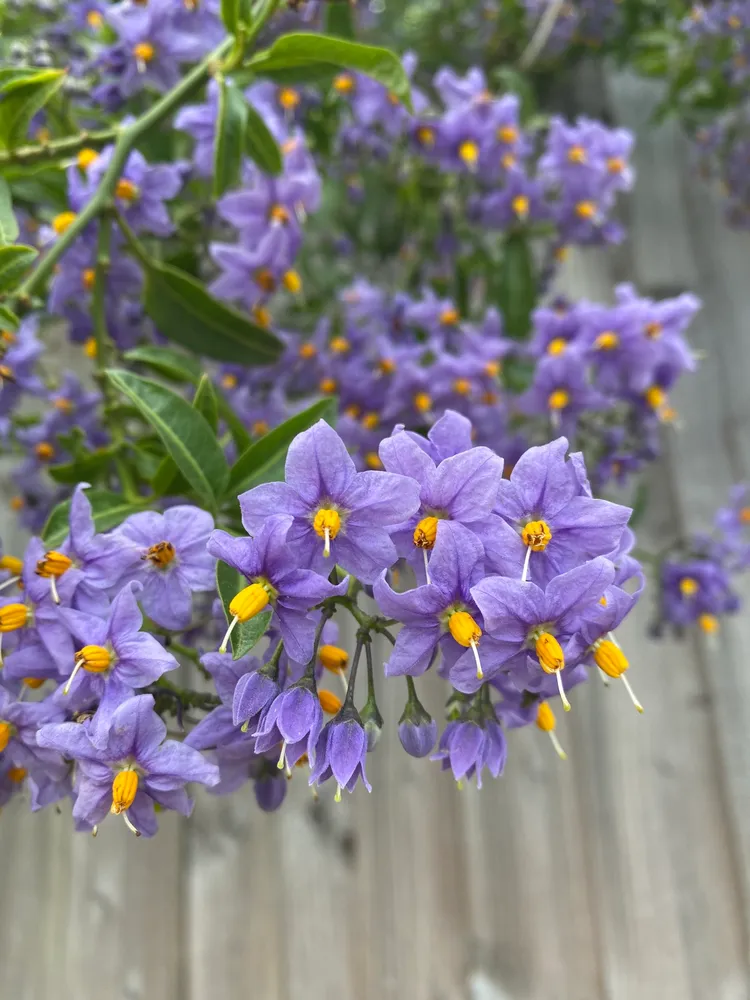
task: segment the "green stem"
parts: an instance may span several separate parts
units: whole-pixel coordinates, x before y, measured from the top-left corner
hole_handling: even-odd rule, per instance
[[[40,144],[32,144],[5,151],[0,151],[0,167],[16,164],[26,166],[41,162],[67,158],[84,148],[92,148],[97,149],[115,140],[119,133],[117,127],[93,131],[83,131],[73,136],[69,136]]]
[[[28,301],[34,292],[52,273],[58,261],[92,221],[101,213],[111,196],[126,164],[129,155],[139,138],[171,113],[199,86],[204,82],[232,47],[233,39],[228,38],[182,79],[180,83],[131,124],[120,130],[109,166],[92,198],[65,232],[59,237],[15,294],[15,298],[22,301]]]

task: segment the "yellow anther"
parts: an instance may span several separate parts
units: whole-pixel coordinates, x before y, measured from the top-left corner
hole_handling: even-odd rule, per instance
[[[256,420],[251,427],[251,434],[256,437],[262,437],[269,432],[269,424],[263,420]]]
[[[711,614],[705,613],[699,616],[698,621],[698,625],[703,632],[709,635],[715,634],[719,629],[719,622],[717,617]]]
[[[453,381],[453,389],[458,395],[467,396],[470,394],[472,386],[470,380],[463,378],[459,378]]]
[[[276,280],[270,269],[266,268],[261,268],[255,271],[254,279],[259,288],[268,293],[272,293],[276,287]]]
[[[727,21],[728,26],[734,29],[739,29],[742,23],[740,18],[737,14],[732,14],[728,16]]]
[[[440,317],[440,324],[447,326],[455,326],[459,321],[460,317],[458,311],[453,307],[448,307],[441,312]]]
[[[23,681],[24,685],[33,690],[36,690],[43,686],[45,682],[45,678],[41,677],[26,677]]]
[[[339,673],[347,668],[349,657],[347,651],[339,647],[331,645],[322,645],[319,650],[319,658],[321,663],[324,668],[334,673]]]
[[[427,126],[420,126],[416,132],[416,137],[419,144],[425,147],[430,148],[434,146],[435,142],[435,133],[433,129]]]
[[[5,750],[14,734],[14,727],[9,723],[4,721],[0,721],[0,752]]]
[[[570,400],[568,392],[564,389],[557,389],[548,396],[548,406],[551,411],[558,411],[563,409],[569,404]]]
[[[481,402],[487,405],[493,405],[497,403],[499,399],[498,394],[491,391],[487,391],[482,394],[480,398]]]
[[[8,778],[12,783],[19,784],[24,781],[28,773],[26,769],[22,767],[10,767],[6,773]]]
[[[349,74],[343,73],[338,75],[337,75],[333,82],[333,86],[336,91],[341,94],[349,94],[354,90],[355,84],[354,78]]]
[[[9,555],[0,556],[0,569],[8,571],[13,575],[20,575],[23,568],[23,561],[16,557]]]
[[[373,430],[377,428],[380,422],[379,414],[375,412],[367,412],[362,418],[362,426],[368,430]]]
[[[54,550],[50,550],[45,553],[44,557],[37,562],[35,571],[38,576],[45,578],[59,578],[72,567],[73,563],[69,556],[63,553]]]
[[[540,665],[545,673],[552,674],[564,669],[565,664],[563,650],[555,636],[548,632],[542,632],[535,641],[535,649]]]
[[[585,164],[587,161],[587,154],[585,148],[579,145],[573,145],[568,151],[567,158],[569,162],[576,164]]]
[[[350,349],[350,343],[344,336],[336,336],[329,342],[329,348],[333,353],[340,354],[347,353]]]
[[[739,517],[740,521],[744,524],[750,523],[750,506],[746,506],[741,508],[739,512]]]
[[[71,211],[67,211],[57,215],[52,221],[52,227],[54,231],[58,236],[64,234],[66,231],[73,223],[77,217],[76,213]]]
[[[425,392],[420,392],[414,395],[413,402],[416,410],[422,413],[428,412],[432,405],[432,400],[429,394]]]
[[[393,374],[397,369],[396,362],[390,358],[383,358],[378,363],[377,367],[379,372],[384,375]]]
[[[557,261],[561,263],[565,261],[568,257],[570,252],[569,247],[562,246],[555,249],[554,254]]]
[[[49,442],[44,441],[37,444],[34,449],[37,458],[41,461],[49,461],[53,459],[55,455],[55,450],[53,445]]]
[[[608,603],[607,600],[606,596],[602,596],[599,600],[599,604],[604,607],[606,607]]]
[[[52,400],[53,407],[59,411],[65,413],[71,413],[74,407],[71,400],[65,397],[57,397]]]
[[[481,680],[484,676],[478,652],[478,643],[482,635],[482,631],[471,615],[464,611],[452,612],[448,621],[448,628],[453,639],[460,645],[472,649],[476,666],[476,677]]]
[[[581,218],[586,220],[591,219],[596,215],[597,207],[595,203],[591,201],[580,201],[575,208],[576,214]]]
[[[252,309],[252,314],[253,318],[258,325],[264,328],[269,328],[271,321],[271,315],[268,309],[260,304],[256,304]]]
[[[342,706],[342,702],[340,698],[332,692],[325,690],[320,690],[318,694],[319,703],[324,713],[334,715],[338,713]]]
[[[626,164],[624,159],[620,157],[610,157],[607,161],[607,168],[610,173],[615,174],[620,174],[624,172]]]
[[[433,549],[436,540],[438,523],[438,518],[431,516],[427,516],[419,521],[414,531],[413,536],[414,545],[423,549]]]
[[[485,364],[483,371],[486,375],[493,378],[499,376],[502,370],[502,364],[498,361],[490,361]]]
[[[644,329],[645,335],[650,339],[658,339],[661,335],[663,331],[663,325],[657,321],[652,321],[647,323]]]
[[[610,640],[601,640],[594,647],[594,659],[597,666],[609,677],[617,679],[629,668],[629,663],[622,650]]]
[[[102,646],[96,645],[87,645],[76,652],[76,661],[82,668],[91,673],[103,673],[107,671],[111,665],[112,661],[112,656],[109,650]]]
[[[551,340],[547,347],[547,353],[554,356],[557,356],[561,354],[567,349],[568,341],[562,337],[556,337]]]
[[[221,378],[221,387],[227,390],[232,390],[238,387],[238,379],[236,375],[232,373],[226,373]]]
[[[25,501],[23,497],[19,496],[13,496],[9,502],[10,507],[14,512],[18,512],[24,509],[25,505]]]
[[[510,144],[516,142],[519,136],[518,129],[513,126],[503,126],[498,129],[496,134],[498,139],[502,142]]]
[[[288,111],[292,110],[298,106],[300,102],[300,94],[294,89],[287,87],[282,87],[278,92],[278,99],[279,103],[284,110]]]
[[[0,382],[5,381],[15,381],[14,374],[12,368],[4,364],[0,364]]]
[[[679,588],[682,595],[686,597],[694,596],[699,591],[699,584],[693,577],[683,577],[679,583]]]
[[[511,153],[505,153],[501,158],[500,162],[505,169],[509,169],[513,167],[516,163],[516,157]]]
[[[615,349],[620,344],[619,336],[614,331],[604,331],[598,335],[594,343],[594,347],[599,350],[608,351]]]
[[[330,395],[336,392],[338,387],[336,380],[329,377],[321,380],[319,384],[319,388],[322,393]]]
[[[17,337],[15,333],[10,330],[4,329],[0,331],[0,341],[4,344],[13,344],[17,342]]]
[[[351,419],[356,420],[360,417],[361,413],[361,408],[358,404],[354,403],[347,406],[344,410],[344,414]]]
[[[91,10],[86,15],[86,22],[89,27],[94,30],[99,30],[104,23],[103,15],[98,10]]]
[[[138,186],[127,178],[120,178],[116,185],[115,192],[115,196],[119,199],[128,203],[135,201],[139,196],[139,190]]]
[[[540,520],[528,522],[522,530],[521,535],[522,540],[527,547],[536,552],[545,550],[552,537],[551,529],[545,521]]]
[[[460,158],[470,169],[474,169],[478,162],[480,149],[476,142],[472,140],[465,140],[459,145],[458,154]]]
[[[81,279],[84,290],[91,291],[94,287],[96,276],[96,272],[94,268],[85,268],[81,274]]]
[[[282,282],[286,290],[292,294],[299,294],[302,289],[302,281],[300,276],[296,270],[287,270],[282,277]]]
[[[665,405],[667,397],[665,391],[660,387],[655,385],[648,388],[645,394],[645,400],[648,406],[654,410],[659,410]]]
[[[78,166],[82,171],[86,171],[100,157],[96,150],[89,148],[83,148],[78,152],[76,161]]]
[[[141,557],[159,568],[164,568],[173,562],[176,554],[174,545],[168,541],[161,541],[149,547],[145,554]]]
[[[271,207],[269,214],[270,221],[281,224],[287,224],[290,220],[290,216],[288,210],[283,205],[277,204]]]
[[[92,360],[96,359],[98,352],[98,345],[96,339],[92,336],[85,341],[83,348],[85,355]]]
[[[241,623],[247,622],[265,609],[269,602],[269,592],[264,586],[258,583],[253,583],[241,590],[231,601],[229,605],[229,613]]]
[[[112,800],[111,813],[118,815],[129,809],[134,803],[138,789],[139,779],[136,770],[127,769],[119,772],[114,778],[112,786]]]
[[[563,749],[555,732],[556,721],[555,716],[553,711],[547,702],[540,702],[538,707],[537,714],[536,723],[539,729],[548,734],[558,756],[563,760],[567,760],[567,755]]]
[[[144,66],[151,62],[155,55],[155,49],[153,45],[147,42],[142,42],[135,45],[132,51],[137,63]]]
[[[321,508],[316,512],[313,522],[313,529],[320,537],[324,538],[324,547],[323,554],[327,559],[330,555],[330,542],[336,538],[341,528],[341,520],[339,512],[331,508]]]
[[[307,360],[311,359],[317,355],[317,350],[314,344],[308,343],[304,343],[299,346],[298,353],[300,357]]]
[[[365,454],[365,462],[368,468],[375,471],[381,471],[384,467],[382,461],[377,452],[372,451]]]
[[[525,195],[517,195],[512,200],[511,207],[516,216],[521,219],[525,219],[529,213],[530,203],[529,198]]]

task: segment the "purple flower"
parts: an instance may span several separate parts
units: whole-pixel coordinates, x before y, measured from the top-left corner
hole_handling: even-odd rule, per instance
[[[602,597],[614,578],[614,565],[603,557],[599,557],[553,579],[544,591],[534,583],[496,576],[487,577],[471,588],[471,596],[482,614],[485,630],[493,645],[483,641],[482,651],[486,677],[492,677],[501,669],[509,672],[520,689],[536,690],[544,674],[555,675],[561,697],[567,710],[562,678],[565,662],[562,644],[568,641],[579,628],[583,612],[591,607]],[[459,691],[474,692],[481,686],[470,657],[465,654],[452,665],[449,675],[451,682]]]
[[[69,608],[60,608],[60,616],[81,646],[76,653],[72,672],[61,694],[70,696],[71,704],[83,706],[98,698],[99,705],[89,732],[92,744],[103,747],[114,711],[138,689],[155,682],[167,671],[178,668],[177,660],[151,634],[140,631],[143,620],[134,593],[141,585],[132,581],[123,587],[113,601],[107,621]]]
[[[275,513],[290,514],[294,520],[287,534],[287,544],[296,554],[300,564],[327,574],[329,565],[337,563],[364,583],[372,583],[381,571],[396,562],[397,554],[387,529],[409,518],[419,506],[419,486],[413,479],[385,472],[358,472],[341,439],[331,427],[322,420],[293,440],[287,455],[284,483],[265,483],[239,497],[244,527],[250,534],[257,533],[267,518]]]
[[[76,762],[74,818],[77,829],[92,830],[110,813],[122,815],[128,827],[137,835],[153,836],[157,829],[155,805],[189,815],[193,805],[184,788],[187,782],[194,781],[211,786],[219,781],[219,770],[192,747],[166,739],[166,724],[153,710],[154,700],[149,694],[130,698],[118,707],[112,715],[110,728],[103,743],[91,739],[91,722],[48,725],[40,729],[37,738],[40,747],[49,748]]]
[[[37,732],[43,724],[58,722],[64,718],[64,711],[49,699],[41,702],[27,703],[18,700],[0,685],[0,760],[9,761],[17,768],[22,768],[40,784],[49,779],[61,782],[67,775],[68,769],[58,753],[40,747],[37,743]]]
[[[279,694],[261,717],[256,734],[256,748],[258,752],[264,752],[282,743],[278,765],[281,770],[285,765],[291,769],[306,752],[311,763],[315,758],[315,748],[323,726],[323,715],[313,680],[307,676]]]
[[[256,658],[246,656],[234,661],[231,654],[209,653],[201,657],[201,664],[211,675],[222,703],[205,716],[190,732],[184,742],[200,750],[211,748],[251,744],[248,749],[254,753],[254,744],[250,735],[240,729],[240,725],[249,715],[235,721],[233,707],[238,691],[247,686],[248,680],[258,676],[260,664]],[[278,685],[273,685],[273,694],[260,707],[266,707],[278,691]]]
[[[482,787],[481,772],[486,765],[493,777],[498,777],[503,771],[507,754],[507,744],[501,727],[497,722],[486,719],[480,722],[455,720],[448,723],[441,737],[438,749],[431,759],[441,761],[443,770],[450,768],[456,781],[460,782],[476,773],[478,789]]]
[[[132,515],[111,535],[121,544],[127,555],[127,578],[135,578],[143,584],[140,600],[145,613],[163,628],[177,630],[188,629],[192,616],[192,593],[213,590],[215,586],[215,562],[207,549],[208,540],[214,525],[212,515],[193,506],[179,505],[168,509],[163,514],[148,511]]]
[[[337,785],[335,800],[340,801],[343,787],[351,793],[360,777],[368,792],[372,790],[365,771],[365,763],[368,746],[367,736],[358,712],[351,704],[346,704],[336,717],[326,724],[316,743],[314,762],[308,783],[318,785],[333,776]]]

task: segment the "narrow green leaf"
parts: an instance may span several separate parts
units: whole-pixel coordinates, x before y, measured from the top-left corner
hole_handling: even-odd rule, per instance
[[[239,623],[233,630],[231,637],[233,659],[238,659],[247,654],[265,633],[269,625],[272,615],[272,611],[264,611],[244,623]],[[232,567],[218,560],[216,572],[217,587],[228,624],[232,621],[232,616],[229,611],[229,605],[232,599],[247,585],[247,581]]]
[[[60,483],[74,485],[80,482],[91,482],[108,467],[113,457],[116,453],[116,449],[108,448],[101,448],[91,452],[86,456],[68,463],[53,465],[47,468],[51,478]]]
[[[204,417],[215,435],[218,427],[218,402],[214,387],[208,375],[204,374],[199,383],[191,405]]]
[[[528,338],[531,328],[531,314],[536,302],[536,281],[534,265],[530,243],[521,233],[509,236],[505,244],[502,261],[497,273],[498,287],[497,296],[498,304],[503,314],[504,328],[507,335],[513,338],[521,340]]]
[[[223,78],[219,88],[219,106],[214,151],[214,178],[213,193],[215,198],[220,197],[230,188],[239,184],[248,113],[248,105],[241,90],[230,81]]]
[[[228,467],[223,453],[210,427],[203,416],[178,394],[156,382],[119,369],[107,369],[106,374],[114,386],[134,403],[143,417],[159,435],[167,451],[184,477],[200,499],[212,508],[216,497],[222,495],[228,480]]]
[[[0,304],[0,325],[4,328],[8,329],[12,331],[16,329],[20,321],[17,315],[5,305]]]
[[[201,283],[178,269],[151,260],[145,267],[146,277],[144,296],[144,309],[164,336],[199,355],[221,361],[238,363],[248,366],[271,364],[283,354],[283,344],[269,331],[254,323],[237,310],[213,298]]]
[[[327,35],[334,36],[350,40],[355,38],[355,25],[353,7],[347,0],[330,0],[326,7],[325,18],[325,31]]]
[[[322,64],[327,64],[347,70],[359,72],[369,76],[384,86],[411,110],[410,82],[399,58],[388,49],[356,43],[345,39],[312,33],[281,35],[270,48],[257,54],[246,66],[258,73],[270,72],[308,66],[318,67]]]
[[[48,69],[38,71],[26,76],[11,79],[3,84],[0,96],[0,147],[12,148],[22,143],[27,137],[29,127],[32,119],[54,95],[61,86],[66,76],[66,70]]]
[[[127,362],[141,364],[172,380],[190,383],[196,383],[200,380],[202,373],[200,362],[194,358],[169,348],[150,345],[144,345],[132,349],[124,353],[123,358]]]
[[[263,171],[271,175],[279,175],[283,168],[282,155],[277,143],[263,119],[252,105],[246,105],[247,110],[244,143],[245,152]]]
[[[251,437],[239,416],[235,413],[223,392],[214,385],[214,389],[217,397],[220,417],[225,421],[234,442],[238,454],[242,454],[250,445],[252,441]]]
[[[0,246],[0,292],[7,292],[15,289],[27,272],[38,253],[35,248],[19,244]]]
[[[19,229],[12,205],[10,189],[6,181],[0,178],[0,244],[7,244],[12,243],[19,237]]]
[[[296,414],[251,445],[238,459],[231,470],[228,491],[235,495],[263,482],[267,482],[282,478],[287,449],[295,437],[321,419],[334,423],[338,405],[336,398],[326,398],[315,403],[303,411]]]
[[[234,34],[236,30],[240,7],[240,0],[221,0],[221,17],[223,22],[229,33]]]
[[[103,490],[90,489],[85,492],[91,505],[93,518],[96,529],[101,533],[117,526],[129,515],[145,509],[148,505],[147,499],[141,504],[133,504],[126,501],[122,495]],[[60,544],[68,534],[69,520],[70,500],[66,500],[53,509],[42,532],[42,538],[49,548],[53,548]]]

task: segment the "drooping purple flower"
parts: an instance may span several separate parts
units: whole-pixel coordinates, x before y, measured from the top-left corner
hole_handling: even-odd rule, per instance
[[[441,761],[443,770],[450,768],[456,781],[460,782],[469,778],[476,774],[478,788],[482,787],[481,770],[486,766],[494,777],[498,777],[503,771],[507,753],[507,744],[501,727],[495,720],[483,719],[481,721],[465,720],[455,720],[448,723],[440,738],[438,749],[431,759]]]
[[[167,728],[162,719],[153,711],[154,699],[149,695],[140,695],[128,699],[115,710],[104,743],[94,742],[91,737],[92,721],[42,726],[37,736],[38,746],[53,750],[76,762],[74,818],[78,830],[93,830],[109,812],[123,816],[127,825],[138,835],[153,836],[157,829],[155,805],[189,815],[193,804],[185,790],[185,783],[193,781],[212,786],[219,781],[218,768],[206,760],[198,751],[183,743],[165,739]]]
[[[256,751],[265,752],[281,744],[279,768],[286,766],[291,769],[306,752],[311,763],[315,760],[315,748],[323,726],[323,715],[313,679],[307,676],[279,694],[261,716],[256,733]]]
[[[318,785],[332,777],[337,782],[336,801],[340,801],[342,788],[352,792],[360,777],[368,792],[372,789],[365,772],[365,764],[368,747],[367,736],[359,714],[352,704],[346,704],[332,720],[328,722],[318,738],[309,783]]]
[[[411,516],[419,505],[419,486],[413,479],[385,472],[358,472],[341,439],[331,427],[322,420],[294,440],[288,451],[284,482],[263,484],[240,496],[243,524],[250,534],[258,533],[267,518],[276,513],[290,514],[294,520],[287,534],[287,544],[295,551],[300,564],[326,574],[335,562],[365,583],[372,583],[381,571],[394,563],[397,555],[387,529]]]

